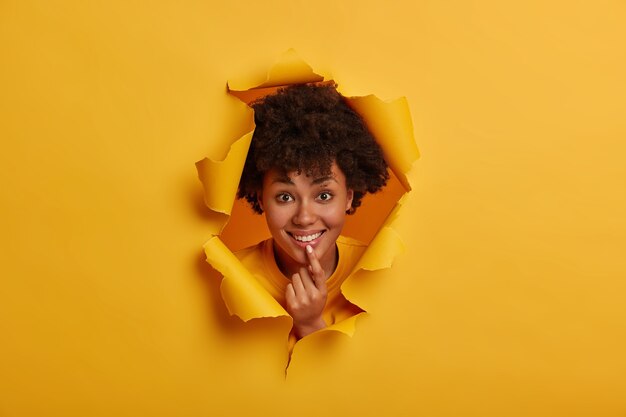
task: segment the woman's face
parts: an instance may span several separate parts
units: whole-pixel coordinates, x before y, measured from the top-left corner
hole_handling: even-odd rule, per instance
[[[281,271],[289,277],[308,264],[305,249],[307,245],[312,246],[327,276],[331,275],[335,268],[336,262],[335,242],[342,230],[347,210],[352,206],[353,191],[347,189],[345,175],[333,161],[330,174],[325,176],[307,176],[303,173],[290,172],[285,175],[274,169],[265,173],[260,201],[266,216],[267,223],[274,240],[274,249]]]

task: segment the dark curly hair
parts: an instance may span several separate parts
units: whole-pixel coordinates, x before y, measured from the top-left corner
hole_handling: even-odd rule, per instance
[[[262,213],[258,198],[265,173],[274,167],[284,173],[295,171],[299,174],[303,172],[308,176],[329,174],[334,161],[345,175],[347,188],[354,191],[352,206],[348,214],[354,213],[366,192],[375,193],[384,187],[389,177],[382,151],[362,119],[347,103],[343,96],[336,89],[336,84],[312,85],[305,84],[286,87],[251,104],[254,110],[256,126],[240,180],[237,197],[246,199],[257,213]]]

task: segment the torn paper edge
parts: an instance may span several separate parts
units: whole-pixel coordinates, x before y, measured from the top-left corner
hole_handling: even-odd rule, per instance
[[[347,97],[349,104],[361,115],[380,145],[390,168],[405,188],[405,192],[385,220],[351,273],[342,283],[341,290],[348,301],[358,306],[363,303],[351,296],[351,288],[359,284],[354,277],[358,271],[377,271],[390,268],[394,259],[405,249],[402,239],[393,222],[401,213],[402,203],[412,189],[407,175],[412,165],[419,157],[413,134],[413,127],[406,97],[390,101],[383,101],[372,95],[359,97]],[[222,297],[231,315],[236,315],[246,322],[254,318],[290,316],[285,309],[271,296],[223,243],[217,232],[204,245],[207,261],[223,275],[221,287]],[[254,129],[234,142],[225,158],[221,161],[207,158],[197,163],[198,175],[204,188],[205,201],[210,210],[229,216],[223,221],[222,228],[227,223],[235,200],[239,181]],[[232,95],[254,89],[324,81],[324,77],[313,72],[312,68],[298,58],[293,50],[288,50],[284,58],[269,71],[266,82],[256,86],[244,81],[228,81],[228,89]],[[338,332],[350,336],[354,335],[357,317],[365,313],[359,314],[321,330]],[[227,184],[213,182],[216,178],[230,178]]]

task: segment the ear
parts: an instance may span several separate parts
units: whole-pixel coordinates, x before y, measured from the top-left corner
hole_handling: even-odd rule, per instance
[[[354,195],[354,193],[352,189],[348,189],[347,192],[346,211],[349,211],[352,207],[352,203]]]

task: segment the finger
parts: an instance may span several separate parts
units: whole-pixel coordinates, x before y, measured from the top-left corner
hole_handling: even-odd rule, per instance
[[[287,284],[287,285],[285,293],[286,301],[288,305],[294,305],[297,299],[293,286],[291,283]]]
[[[317,288],[321,288],[321,286],[325,285],[326,278],[325,273],[313,249],[310,245],[306,245],[306,251],[310,264],[312,276],[314,282]]]
[[[305,290],[309,292],[314,289],[316,289],[316,285],[313,278],[312,279],[312,274],[306,269],[308,268],[301,267],[300,270],[300,278]]]
[[[297,297],[306,294],[306,290],[302,280],[301,275],[296,273],[297,274],[293,274],[291,282],[294,292]]]

